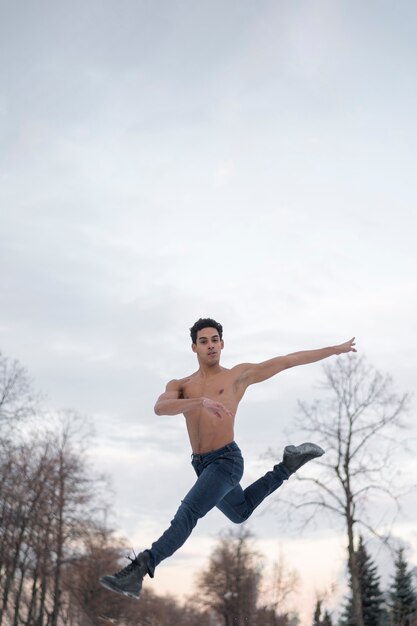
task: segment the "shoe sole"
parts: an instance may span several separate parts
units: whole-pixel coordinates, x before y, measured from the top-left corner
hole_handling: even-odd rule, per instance
[[[290,445],[286,446],[284,451],[288,454],[293,455],[299,456],[304,455],[313,455],[317,457],[324,455],[324,450],[316,444],[306,443],[299,446]]]
[[[127,592],[120,589],[115,586],[112,582],[102,579],[100,579],[100,583],[102,587],[115,593],[119,593],[117,594],[122,595],[135,599],[139,599],[139,594],[136,594],[136,595],[132,592]]]

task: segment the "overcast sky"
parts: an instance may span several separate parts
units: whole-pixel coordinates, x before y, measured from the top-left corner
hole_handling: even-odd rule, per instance
[[[188,329],[199,316],[213,316],[223,324],[225,333],[224,366],[263,359],[296,350],[316,348],[357,337],[358,348],[378,370],[391,373],[399,390],[414,392],[417,361],[416,131],[417,87],[416,3],[410,1],[278,0],[70,1],[0,2],[0,350],[25,364],[52,407],[71,407],[93,419],[97,432],[95,466],[111,475],[115,492],[116,525],[140,550],[164,530],[193,479],[183,417],[155,417],[152,406],[168,380],[196,370]],[[271,445],[279,451],[287,441],[298,399],[314,399],[322,368],[318,364],[288,372],[249,391],[236,420],[236,438],[244,452],[247,470],[244,485],[256,478],[262,465],[258,457]],[[250,528],[271,555],[280,543],[292,566],[304,569],[304,585],[311,590],[305,605],[308,614],[317,581],[308,576],[318,548],[330,556],[324,584],[345,574],[334,566],[335,537],[312,536],[296,541],[271,513],[255,513]],[[218,531],[230,524],[215,511],[202,522],[182,552],[160,568],[152,587],[157,591],[191,592],[194,572],[200,569]],[[400,520],[402,537],[411,545],[409,556],[417,563],[417,536],[411,516]],[[410,440],[417,435],[414,412]]]

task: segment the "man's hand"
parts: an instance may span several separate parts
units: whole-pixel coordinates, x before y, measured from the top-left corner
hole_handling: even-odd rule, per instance
[[[234,417],[233,413],[225,407],[222,403],[214,401],[208,398],[202,398],[202,407],[215,414],[218,418],[222,419],[225,414],[230,417]]]
[[[344,343],[335,346],[335,354],[337,355],[350,352],[357,352],[356,348],[353,346],[357,345],[355,343],[355,337],[352,338],[352,339]]]

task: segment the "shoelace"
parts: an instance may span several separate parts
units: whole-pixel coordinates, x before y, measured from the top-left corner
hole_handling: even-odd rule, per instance
[[[135,553],[133,549],[134,558],[129,557],[131,556],[126,555],[126,558],[130,560],[132,562],[119,572],[115,574],[115,577],[120,578],[118,577],[123,577],[129,574],[138,565],[137,555]]]

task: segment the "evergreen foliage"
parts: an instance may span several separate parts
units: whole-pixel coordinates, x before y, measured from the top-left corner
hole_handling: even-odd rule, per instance
[[[320,626],[321,622],[320,623],[321,607],[322,601],[318,599],[316,603],[316,605],[314,613],[313,622],[312,626]]]
[[[364,626],[382,626],[385,622],[384,609],[382,608],[383,598],[379,583],[380,578],[377,573],[377,569],[371,558],[367,552],[362,537],[360,537],[358,548],[356,552],[358,562]],[[343,616],[342,621],[343,626],[355,626],[355,621],[353,613],[353,606],[352,597],[350,597]]]
[[[393,626],[414,626],[417,622],[417,594],[413,586],[412,579],[412,573],[408,569],[408,565],[404,557],[404,550],[401,548],[398,552],[397,558],[395,562],[395,569],[394,578],[390,592],[390,605],[392,622]]]
[[[313,626],[333,626],[331,616],[327,610],[325,611],[322,617],[322,600],[318,599],[316,603],[313,620]]]

